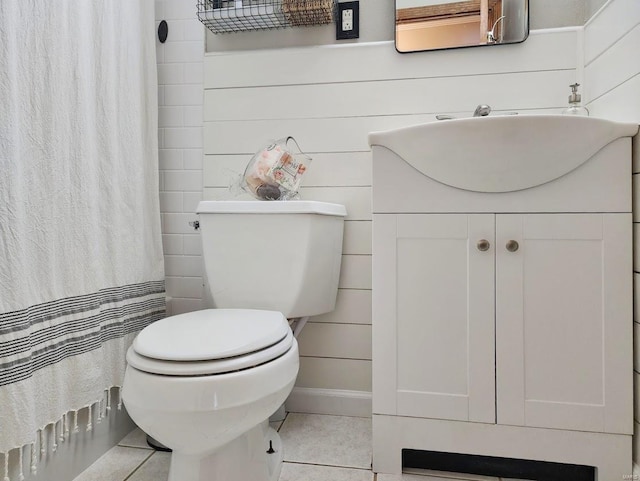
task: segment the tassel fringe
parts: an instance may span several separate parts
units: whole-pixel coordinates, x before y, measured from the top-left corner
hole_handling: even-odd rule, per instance
[[[5,453],[4,454],[4,460],[3,477],[3,481],[10,481],[8,474],[8,469],[9,453],[7,452]]]
[[[73,433],[77,433],[79,432],[78,423],[78,411],[76,410],[77,411],[73,411],[74,415],[74,422]]]
[[[65,440],[65,430],[64,428],[65,424],[66,412],[62,417],[60,421],[60,425],[58,441],[59,443],[63,443]]]
[[[19,469],[18,480],[20,481],[24,481],[25,477],[24,478],[23,467],[23,447],[19,447],[21,448],[18,448],[19,458],[19,462],[18,460],[19,465]]]
[[[57,451],[58,444],[70,439],[71,434],[79,433],[78,422],[78,410],[71,410],[62,414],[59,419],[44,426],[36,432],[36,439],[32,442],[18,448],[17,477],[13,477],[14,481],[25,481],[23,462],[24,451],[29,445],[29,471],[32,475],[36,475],[38,471],[37,467],[39,459],[41,460],[49,454]],[[97,409],[96,416],[96,423],[100,424],[103,418],[106,418],[112,407],[112,395],[111,388],[105,390],[101,398],[81,409],[87,408],[88,417],[86,431],[93,431],[93,408]],[[1,453],[3,457],[3,464],[2,481],[11,481],[9,470],[9,452]],[[115,386],[115,394],[118,398],[117,409],[122,410],[122,401],[121,390],[120,386]],[[46,445],[47,431],[51,425],[51,436],[48,450]],[[69,415],[73,415],[73,426],[70,430]]]
[[[91,431],[93,426],[92,423],[92,405],[89,405],[88,408],[88,420],[86,428],[86,431],[89,432]]]
[[[53,423],[52,424],[52,441],[51,448],[52,452],[56,452],[58,447],[57,442],[57,432],[56,434],[57,428],[57,423],[55,422]]]
[[[31,453],[30,466],[30,470],[31,474],[36,475],[37,473],[37,463],[35,447],[35,442],[31,444]]]
[[[40,453],[40,459],[42,459],[46,454],[46,450],[44,444],[44,439],[43,432],[44,428],[38,430],[39,439]]]

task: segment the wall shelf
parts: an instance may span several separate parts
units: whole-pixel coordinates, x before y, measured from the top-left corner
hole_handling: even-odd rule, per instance
[[[256,30],[274,29],[295,26],[304,26],[328,24],[333,22],[337,0],[197,0],[197,14],[200,21],[214,34]]]

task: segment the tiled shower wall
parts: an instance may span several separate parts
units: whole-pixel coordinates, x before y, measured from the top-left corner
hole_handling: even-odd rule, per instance
[[[610,0],[603,9],[585,25],[585,93],[591,115],[612,120],[640,123],[640,57],[637,52],[640,45],[640,2],[636,0]],[[637,245],[640,233],[640,136],[636,136],[634,143],[633,184],[634,188],[634,294],[635,298],[634,331],[635,360],[634,364],[635,410],[634,462],[640,463],[640,443],[638,439],[640,432],[640,252]]]
[[[172,315],[200,309],[202,302],[202,267],[200,237],[188,223],[196,218],[194,213],[197,205],[202,196],[202,132],[204,28],[196,16],[196,4],[194,0],[157,0],[156,5],[156,21],[167,20],[169,31],[167,40],[163,45],[157,40],[159,131],[160,201],[165,262],[168,313]]]

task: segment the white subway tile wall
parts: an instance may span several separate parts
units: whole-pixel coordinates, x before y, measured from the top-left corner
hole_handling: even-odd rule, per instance
[[[156,23],[165,20],[168,24],[168,37],[164,45],[157,41],[159,123],[160,206],[162,215],[163,248],[165,256],[166,286],[168,301],[168,314],[172,315],[202,309],[202,265],[200,236],[188,223],[196,220],[195,209],[202,196],[203,65],[205,34],[203,25],[197,20],[195,0],[159,0],[154,3],[156,7]]]

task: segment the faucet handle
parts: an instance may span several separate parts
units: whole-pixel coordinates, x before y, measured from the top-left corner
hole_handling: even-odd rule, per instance
[[[474,112],[473,117],[481,117],[488,116],[492,110],[490,106],[483,104],[479,104],[481,105],[478,105]]]
[[[483,104],[478,105],[473,114],[473,117],[481,117],[488,116],[492,110],[490,106]],[[437,120],[451,120],[457,118],[451,115],[443,114],[437,114],[436,117]],[[518,113],[508,114],[511,115]]]

